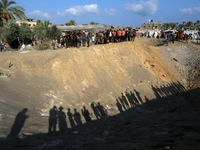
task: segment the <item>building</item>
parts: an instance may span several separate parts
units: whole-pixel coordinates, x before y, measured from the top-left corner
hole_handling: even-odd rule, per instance
[[[32,27],[36,26],[37,22],[36,23],[35,19],[34,19],[28,18],[30,19],[26,19],[21,21],[20,20],[16,21],[16,22],[20,27],[21,23],[26,23],[30,26],[29,27],[33,28]]]
[[[161,29],[162,23],[160,22],[155,22],[154,24],[152,19],[151,22],[150,20],[148,24],[143,23],[145,24],[142,24],[142,30],[152,30],[156,29],[160,30]]]

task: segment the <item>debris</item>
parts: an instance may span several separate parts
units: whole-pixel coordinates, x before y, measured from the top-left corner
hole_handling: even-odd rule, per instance
[[[168,75],[163,75],[163,77],[166,77]]]
[[[13,66],[13,65],[10,61],[9,66],[9,68]]]
[[[142,110],[142,108],[138,107],[137,107],[136,110],[138,113],[144,113],[146,111]]]
[[[170,149],[170,147],[168,146],[164,147],[167,149]]]
[[[103,136],[105,137],[109,135],[111,133],[107,131],[104,131]]]
[[[73,131],[70,133],[77,135],[79,134],[78,131]]]
[[[24,50],[26,48],[25,44],[23,44],[20,49],[20,50]]]
[[[178,60],[174,58],[172,59],[177,62],[178,62]]]
[[[44,145],[38,146],[38,148],[39,150],[51,148],[49,147],[52,147],[62,143],[63,141],[59,139],[57,140],[49,141],[49,142],[42,144]]]
[[[186,79],[182,79],[182,82],[185,84],[186,83]]]
[[[85,91],[86,89],[86,87],[82,87],[82,91]]]
[[[8,78],[10,76],[8,74],[4,73],[0,73],[0,77]]]
[[[22,53],[27,53],[31,51],[21,51],[23,52],[19,52]]]
[[[32,136],[34,134],[32,133],[23,133],[24,136]]]

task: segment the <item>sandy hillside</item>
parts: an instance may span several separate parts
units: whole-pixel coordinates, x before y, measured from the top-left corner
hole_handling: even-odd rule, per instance
[[[172,96],[178,93],[182,93],[187,90],[199,87],[199,60],[200,56],[199,49],[200,45],[196,44],[191,41],[187,44],[180,42],[171,43],[167,47],[162,39],[154,39],[140,38],[133,42],[129,42],[92,46],[89,48],[76,48],[40,51],[34,50],[34,46],[23,51],[6,52],[0,53],[0,72],[8,74],[8,78],[0,77],[0,118],[0,137],[7,137],[17,114],[25,108],[29,109],[25,114],[29,116],[18,135],[19,137],[23,137],[24,133],[35,134],[48,132],[48,125],[49,111],[54,105],[58,108],[62,105],[64,113],[68,113],[68,107],[74,114],[74,107],[80,113],[84,105],[89,110],[92,121],[97,119],[95,112],[91,105],[93,102],[97,107],[97,102],[103,108],[107,116],[111,117],[120,113],[119,108],[116,104],[117,99],[120,103],[123,111],[133,109],[138,105],[142,105],[150,100],[160,99]],[[67,119],[67,127],[71,128],[71,122]],[[85,122],[83,115],[81,122]]]

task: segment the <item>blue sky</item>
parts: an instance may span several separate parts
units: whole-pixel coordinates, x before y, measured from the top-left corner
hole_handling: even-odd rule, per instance
[[[64,24],[72,19],[75,20],[78,25],[84,24],[88,24],[93,21],[100,24],[115,25],[119,25],[133,27],[141,27],[142,22],[147,24],[149,19],[153,19],[154,22],[160,22],[164,23],[175,22],[181,23],[184,21],[186,22],[191,21],[195,22],[200,19],[200,0],[56,0],[15,0],[17,4],[25,9],[25,13],[27,17],[32,18],[39,19],[43,21],[48,19],[53,24],[58,24],[56,25]]]

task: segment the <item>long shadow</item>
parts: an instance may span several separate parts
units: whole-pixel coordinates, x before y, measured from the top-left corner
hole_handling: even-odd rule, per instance
[[[142,99],[139,92],[138,91],[134,89],[133,92],[131,91],[128,93],[129,92],[125,91],[126,98],[123,93],[121,93],[121,97],[118,97],[116,105],[120,113],[123,112],[123,108],[124,110],[125,111],[138,105],[141,105],[146,102],[150,101],[145,95],[144,98],[144,102]],[[153,89],[154,94],[156,97],[156,99],[163,99],[161,98],[169,96],[173,95],[176,95],[183,92],[186,92],[186,90],[180,82],[175,82],[177,83],[172,82],[165,85],[161,85],[160,87],[151,85],[152,91]]]
[[[75,107],[74,112],[74,116],[73,114],[74,118],[74,122],[75,121],[77,126],[80,126],[82,124],[81,117],[80,113],[78,112],[77,111]]]
[[[108,116],[107,113],[106,109],[99,103],[101,102],[98,102],[96,108],[97,106],[97,109],[99,112],[102,118],[104,118]]]
[[[84,116],[86,122],[90,122],[91,120],[90,114],[88,110],[87,110],[85,106],[84,105],[82,110],[81,108],[82,115]]]
[[[135,110],[130,108],[137,107],[137,105],[144,105],[145,107],[145,103],[149,104],[151,103],[152,107],[155,103],[162,103],[167,100],[166,99],[170,100],[180,94],[182,95],[187,94],[187,92],[185,88],[178,82],[175,83],[173,82],[166,85],[162,85],[159,87],[153,85],[151,86],[154,93],[156,97],[157,98],[153,100],[149,100],[146,96],[144,96],[145,102],[143,102],[140,94],[137,90],[133,89],[133,93],[131,90],[128,94],[128,92],[124,92],[127,94],[121,94],[125,97],[128,104],[130,104],[128,109],[127,108],[123,110],[123,106],[120,100],[116,98],[116,105],[120,113],[119,112],[118,116],[109,117],[106,119],[108,122],[106,125],[111,123],[114,122],[114,124],[113,128],[117,128],[122,124],[115,123],[115,122],[119,116],[124,114],[125,112],[125,116],[129,115],[130,112]],[[73,116],[68,108],[68,114],[70,114],[74,119],[74,120],[79,128],[80,129],[84,126],[84,131],[86,127],[92,128],[94,126],[104,121],[104,119],[101,120],[103,121],[98,121],[101,119],[99,119],[92,121],[92,123],[91,120],[90,114],[88,110],[87,110],[85,106],[83,106],[82,113],[86,121],[86,125],[83,125],[81,121],[81,117],[80,112],[79,114],[75,108],[74,110],[74,114]],[[109,137],[115,138],[119,140],[114,141],[112,141],[113,146],[119,141],[121,141],[121,137],[116,136],[114,137],[112,135]],[[55,139],[59,138],[64,140],[62,141],[66,140],[66,141],[60,144],[66,146],[65,144],[67,143],[69,144],[67,140],[64,138],[58,134],[58,137]],[[41,134],[31,136],[30,140],[34,138],[34,137],[39,140],[38,136],[39,137],[41,137]],[[135,137],[135,139],[143,137],[138,134],[132,134],[134,135],[130,135]],[[57,111],[55,107],[53,107],[50,111],[51,116],[53,116],[51,110],[56,112]],[[126,125],[131,123],[123,120],[121,120],[119,121],[126,124]],[[94,134],[93,135],[92,130],[90,134],[89,131],[87,137],[91,134],[91,138],[93,138]],[[100,103],[98,104],[94,104],[94,108],[95,107],[99,105],[102,107],[104,107],[100,104]],[[177,110],[175,109],[169,111],[169,113],[172,113]],[[107,136],[108,132],[104,132],[103,136]],[[65,114],[61,113],[63,118],[61,119],[65,118]],[[103,141],[105,141],[104,140],[97,138],[96,139],[96,140]],[[58,109],[62,112],[63,108],[61,107]],[[65,132],[70,138],[69,132]],[[151,122],[153,122],[152,126],[154,127],[155,126],[154,121]],[[148,132],[152,132],[155,130],[151,128],[151,131]],[[171,131],[167,134],[170,134],[174,131],[169,130]],[[20,113],[25,115],[25,111],[21,111],[24,113]],[[106,114],[108,113],[103,108],[103,109]],[[98,135],[100,131],[96,131]],[[88,124],[88,127],[87,124],[89,121],[91,124]],[[119,127],[119,128],[121,133],[121,127]],[[97,107],[98,112],[100,109]],[[139,117],[137,120],[136,121],[141,119]],[[42,135],[46,138],[45,134]],[[74,129],[78,129],[76,126]],[[127,103],[126,102],[122,101],[123,103]],[[132,110],[130,111],[126,111],[128,110]],[[99,130],[97,126],[97,130]],[[129,130],[127,130],[128,134]],[[184,130],[184,126],[183,129],[181,130]],[[166,129],[165,127],[163,130]],[[161,130],[162,132],[162,129],[158,129]],[[40,144],[42,143],[37,142]],[[147,125],[144,126],[147,127]],[[121,119],[123,118],[122,116]],[[89,128],[88,131],[90,130]],[[73,144],[75,143],[70,143]]]
[[[199,43],[192,41],[190,42],[196,45],[200,45],[200,41]]]
[[[67,115],[72,129],[73,128],[76,126],[73,118],[73,114],[71,112],[69,107],[68,110]]]
[[[59,108],[58,115],[59,129],[59,131],[62,131],[60,132],[65,131],[66,131],[67,127],[66,116],[65,112],[63,112],[63,108],[64,109],[61,105]]]
[[[10,133],[7,137],[7,139],[13,139],[17,138],[17,137],[19,133],[23,127],[25,123],[26,119],[30,116],[27,116],[25,113],[29,110],[26,108],[24,109],[16,115],[15,121],[11,129]]]
[[[157,44],[157,46],[162,46],[167,44],[167,40],[163,40],[162,43]]]
[[[54,105],[52,109],[50,109],[49,114],[49,127],[48,131],[49,133],[54,132],[56,132],[57,118],[57,113],[58,113],[56,105],[55,107]]]
[[[91,105],[90,105],[93,111],[95,116],[96,116],[96,119],[101,119],[102,117],[100,114],[99,110],[98,112],[97,104],[94,102],[92,102]]]

